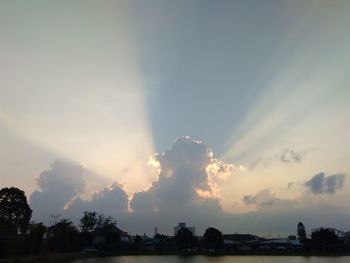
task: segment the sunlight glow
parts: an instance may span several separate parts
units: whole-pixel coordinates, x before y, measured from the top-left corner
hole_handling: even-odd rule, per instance
[[[11,129],[18,137],[25,138],[33,144],[41,146],[61,157],[69,159],[78,163],[87,163],[91,169],[111,182],[118,181],[127,185],[127,190],[129,194],[141,189],[150,183],[154,175],[147,163],[148,157],[154,153],[152,136],[146,112],[145,99],[146,94],[133,47],[134,42],[126,4],[117,7],[118,14],[113,14],[106,20],[101,20],[101,26],[112,26],[116,36],[110,36],[107,40],[102,38],[98,44],[103,47],[93,47],[87,52],[83,49],[74,50],[71,55],[71,47],[59,51],[73,58],[69,61],[61,59],[61,54],[50,50],[56,60],[56,64],[52,62],[53,58],[23,50],[23,54],[17,54],[9,59],[15,66],[8,69],[9,77],[0,81],[3,96],[0,108],[0,124],[7,129]],[[90,37],[91,32],[78,32],[83,36]]]

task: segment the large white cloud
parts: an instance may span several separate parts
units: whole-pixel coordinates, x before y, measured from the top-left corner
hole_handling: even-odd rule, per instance
[[[56,160],[50,165],[50,169],[42,172],[37,179],[38,190],[34,191],[30,197],[30,204],[34,212],[33,219],[37,221],[43,221],[49,224],[51,215],[59,215],[70,218],[77,222],[83,213],[83,211],[90,210],[96,211],[119,218],[121,213],[128,213],[128,197],[122,186],[116,182],[107,187],[95,192],[89,200],[86,200],[81,197],[86,190],[86,181],[96,180],[95,174],[82,165],[64,160]]]
[[[201,141],[194,140],[188,137],[179,137],[167,151],[154,155],[149,162],[159,170],[159,181],[153,182],[148,190],[135,193],[131,202],[131,207],[135,218],[142,217],[147,217],[152,224],[164,222],[163,227],[170,222],[174,224],[179,221],[187,220],[198,225],[205,225],[213,221],[223,213],[220,202],[219,182],[228,178],[236,168],[233,164],[226,164],[214,158],[213,151]],[[151,218],[154,218],[153,223]]]
[[[241,167],[225,163],[215,158],[212,150],[205,143],[186,137],[179,137],[168,150],[157,154],[151,157],[149,162],[158,172],[158,180],[154,181],[148,189],[134,193],[130,202],[123,186],[116,182],[96,192],[88,199],[82,197],[89,171],[80,165],[62,161],[56,161],[52,164],[50,169],[41,173],[38,179],[39,190],[32,194],[30,201],[34,211],[34,219],[47,222],[48,215],[60,213],[64,216],[71,218],[77,223],[85,210],[97,211],[116,218],[119,226],[134,234],[152,233],[154,227],[158,227],[161,232],[171,234],[173,226],[179,222],[183,222],[196,226],[199,235],[209,226],[217,227],[226,233],[237,232],[247,232],[267,235],[269,231],[277,231],[281,233],[294,233],[297,222],[302,221],[312,227],[320,226],[347,227],[346,220],[348,213],[340,207],[330,204],[322,203],[313,195],[309,195],[305,188],[301,188],[303,195],[297,199],[288,199],[281,197],[271,189],[266,188],[249,195],[243,196],[242,201],[252,211],[243,213],[230,213],[223,210],[221,204],[220,186],[222,182]],[[323,192],[332,193],[331,189],[337,190],[343,182],[339,176],[322,176],[326,188],[322,188]],[[308,184],[315,181],[314,176]]]
[[[185,209],[201,204],[200,200],[204,198],[211,199],[217,202],[217,206],[220,206],[218,202],[219,193],[218,192],[218,180],[223,180],[231,175],[231,173],[236,167],[231,164],[226,164],[214,158],[212,150],[202,142],[194,140],[188,137],[179,137],[169,149],[161,153],[154,155],[149,162],[159,170],[159,180],[152,183],[151,187],[146,191],[135,193],[134,197],[131,203],[131,208],[136,212],[143,210],[163,211],[172,210],[175,206],[179,209]]]

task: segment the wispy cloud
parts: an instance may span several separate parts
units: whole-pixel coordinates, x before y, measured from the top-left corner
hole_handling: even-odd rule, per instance
[[[285,149],[278,153],[270,156],[259,157],[248,165],[249,170],[252,170],[260,166],[266,167],[273,164],[273,163],[277,161],[281,162],[285,164],[297,164],[301,163],[309,152],[314,150],[317,148],[315,147],[307,149],[298,151],[297,150],[289,149]]]

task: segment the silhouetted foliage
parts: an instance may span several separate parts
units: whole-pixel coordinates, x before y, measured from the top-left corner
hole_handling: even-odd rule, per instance
[[[43,249],[43,238],[46,231],[46,227],[42,224],[44,223],[38,223],[36,224],[32,224],[29,226],[28,245],[29,253],[32,254],[39,254]]]
[[[116,221],[111,217],[106,217],[102,214],[100,214],[94,211],[85,211],[83,216],[80,220],[80,227],[82,231],[81,235],[83,247],[97,246],[100,248],[105,248],[109,250],[112,248],[107,246],[108,243],[115,244],[120,242],[120,231],[116,225]]]
[[[77,251],[79,247],[79,232],[78,230],[69,219],[61,219],[59,222],[52,226],[48,230],[48,239],[49,247],[52,251],[59,252],[70,252]]]
[[[184,228],[180,228],[180,229],[177,233],[175,237],[176,243],[180,244],[184,244],[195,243],[197,241],[195,237],[194,237],[192,233],[189,229],[182,227]]]
[[[179,230],[174,238],[159,234],[156,234],[153,239],[146,237],[136,236],[132,244],[121,242],[121,236],[127,242],[128,237],[125,232],[118,228],[115,220],[111,217],[106,217],[102,214],[92,211],[85,211],[80,221],[81,234],[70,219],[62,219],[57,221],[58,215],[53,217],[56,223],[47,229],[42,223],[28,223],[32,213],[24,193],[21,189],[13,188],[4,188],[0,190],[0,256],[17,256],[36,255],[48,252],[75,252],[82,248],[96,248],[104,252],[109,251],[121,253],[124,251],[129,252],[133,250],[138,252],[149,251],[174,252],[178,251],[183,252],[201,251],[201,249],[208,251],[212,250],[217,251],[229,251],[237,249],[235,245],[229,246],[223,243],[223,235],[218,229],[211,227],[207,228],[204,234],[204,242],[198,243],[196,238],[190,230],[184,227]],[[304,243],[303,247],[305,251],[320,253],[346,253],[350,251],[350,246],[348,246],[345,239],[345,235],[339,231],[329,228],[322,228],[314,230],[311,235],[312,239],[307,239],[306,231],[302,222],[299,222],[297,228],[298,238]],[[252,246],[258,246],[257,238],[254,236]],[[245,234],[234,234],[230,236],[253,236]],[[43,237],[47,233],[47,240]],[[272,246],[271,251],[276,248]],[[22,231],[18,234],[18,230]],[[296,249],[300,249],[299,245]]]
[[[97,212],[93,211],[84,211],[84,215],[83,216],[80,220],[80,225],[79,225],[82,232],[92,232],[96,229],[98,221],[98,216]]]
[[[95,230],[101,231],[105,231],[114,230],[116,227],[117,222],[110,216],[109,217],[105,217],[103,214],[99,214],[97,218],[97,220]]]
[[[6,218],[4,217],[0,217],[0,235],[8,235],[15,234],[17,233],[17,229],[15,225]]]
[[[133,243],[137,245],[141,244],[142,242],[142,237],[138,235],[136,235]]]
[[[217,229],[212,227],[208,227],[210,228],[207,228],[204,234],[204,239],[206,243],[217,244],[222,244],[223,240],[222,233]]]
[[[305,227],[303,223],[301,222],[299,222],[297,228],[298,239],[302,242],[305,242],[307,237]]]
[[[109,242],[119,242],[120,240],[120,235],[116,225],[117,224],[115,220],[111,217],[106,217],[102,214],[101,213],[98,217],[96,229],[96,231],[100,231],[98,232],[103,233],[106,235],[106,241]]]
[[[27,230],[32,213],[32,211],[29,206],[24,191],[14,187],[9,188],[4,188],[0,190],[0,217],[2,222],[9,221],[4,224],[13,225],[9,228],[11,229],[15,228],[16,230],[19,229],[23,234]]]
[[[28,242],[27,238],[23,235],[15,235],[5,241],[7,242],[3,242],[2,243],[0,239],[0,259],[2,254],[5,255],[17,255],[15,256],[28,254],[29,251],[28,246]]]
[[[168,236],[161,234],[160,235],[159,233],[155,235],[154,238],[154,239],[163,240],[167,240],[170,238]]]
[[[319,228],[319,229],[312,231],[311,237],[312,241],[312,243],[317,244],[336,244],[340,242],[339,238],[336,233],[334,229],[326,228]]]

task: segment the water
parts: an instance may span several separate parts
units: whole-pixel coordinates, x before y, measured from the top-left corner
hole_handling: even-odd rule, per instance
[[[292,256],[117,256],[119,257],[99,258],[88,259],[78,260],[71,263],[181,263],[248,263],[314,263],[350,263],[350,256],[338,257],[314,257]]]

